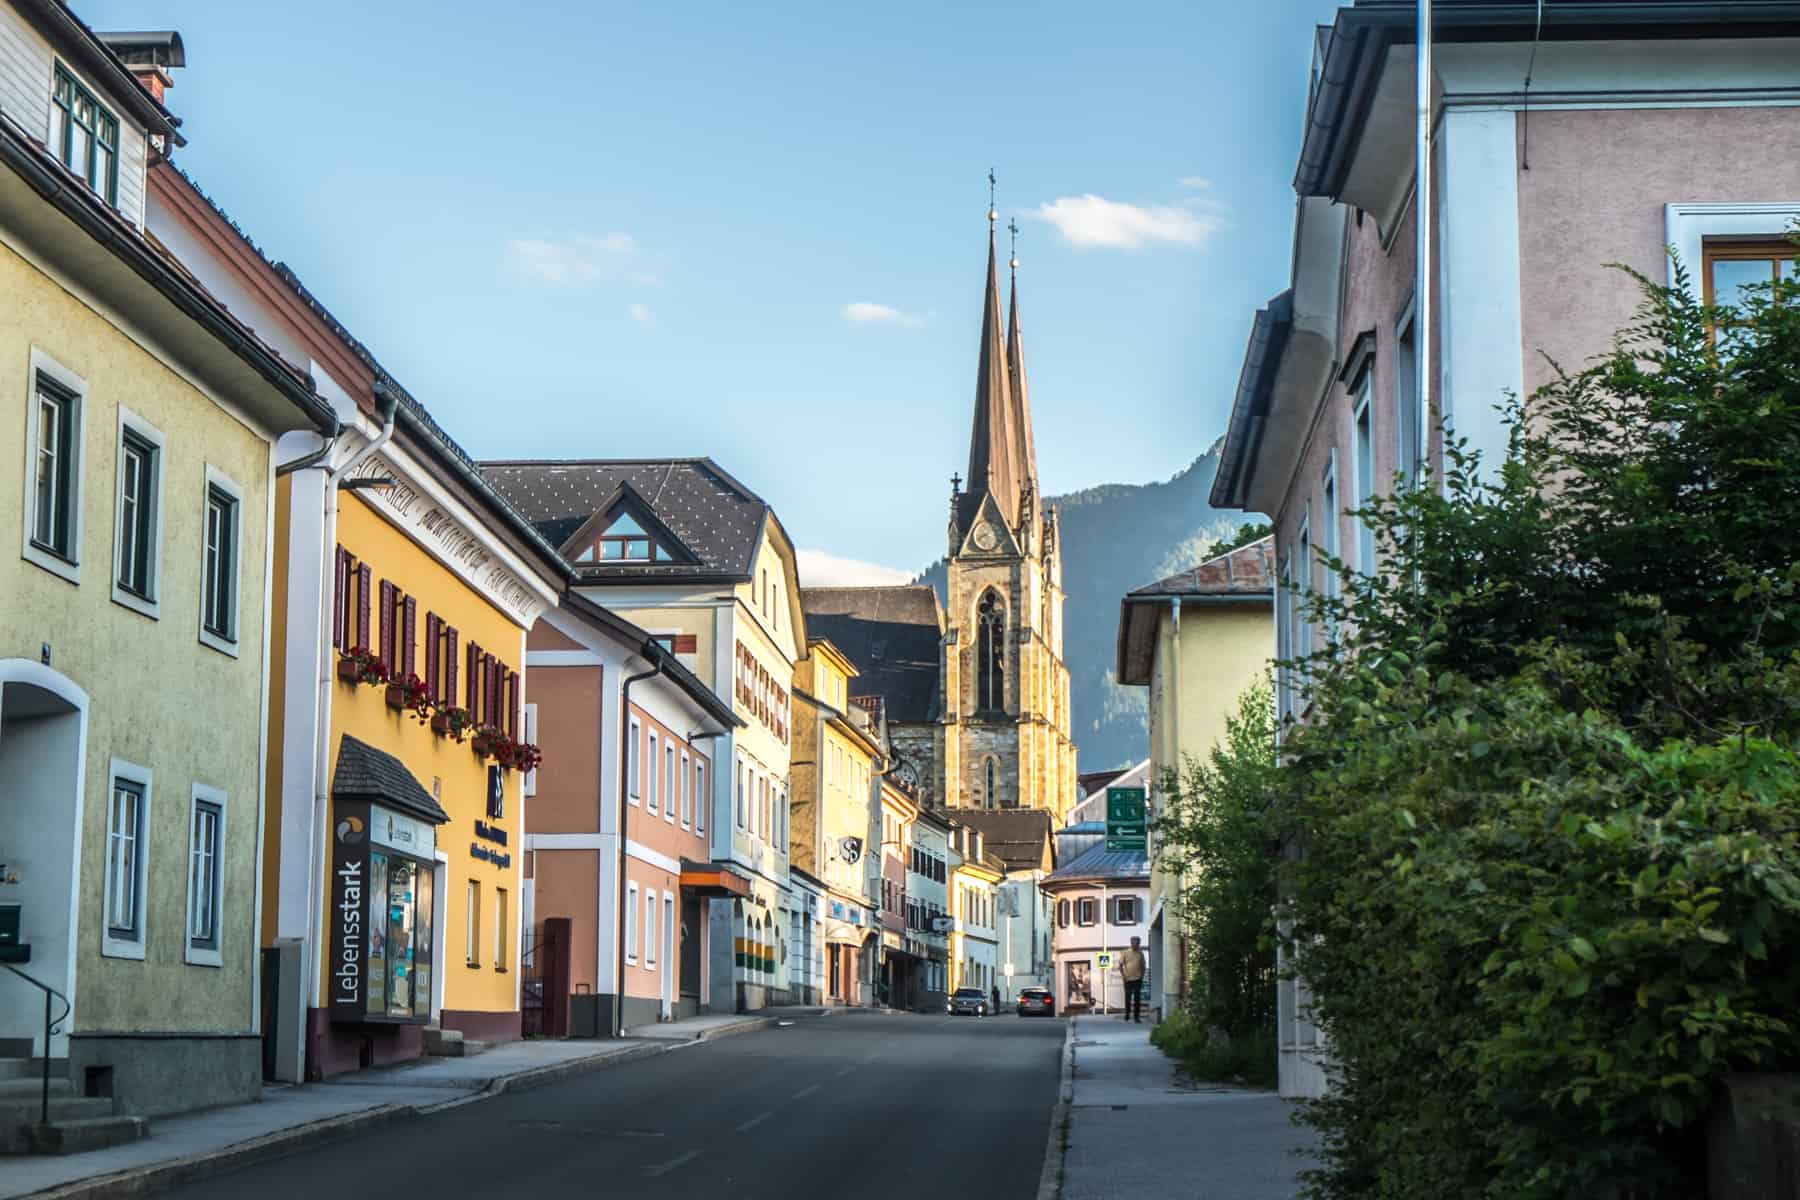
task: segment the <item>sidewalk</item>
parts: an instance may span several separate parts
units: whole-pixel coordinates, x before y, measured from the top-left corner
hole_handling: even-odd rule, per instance
[[[0,1160],[0,1200],[41,1194],[61,1200],[135,1194],[150,1186],[164,1187],[339,1138],[503,1092],[544,1085],[580,1073],[674,1049],[682,1043],[762,1028],[772,1023],[762,1016],[706,1016],[656,1026],[656,1036],[615,1041],[524,1041],[499,1044],[471,1058],[432,1058],[345,1074],[317,1084],[265,1086],[260,1101],[152,1120],[148,1137],[138,1142],[66,1157],[18,1156]]]
[[[1072,1097],[1060,1195],[1063,1200],[1106,1200],[1127,1195],[1192,1197],[1196,1200],[1292,1200],[1312,1135],[1290,1124],[1291,1105],[1272,1093],[1218,1085],[1194,1085],[1178,1079],[1173,1062],[1148,1042],[1150,1024],[1134,1025],[1115,1017],[1084,1016],[1073,1019]]]

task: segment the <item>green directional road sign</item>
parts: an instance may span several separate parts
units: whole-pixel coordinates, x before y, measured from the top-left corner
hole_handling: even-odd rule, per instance
[[[1146,793],[1144,788],[1109,788],[1107,792],[1106,850],[1113,851],[1147,850]]]

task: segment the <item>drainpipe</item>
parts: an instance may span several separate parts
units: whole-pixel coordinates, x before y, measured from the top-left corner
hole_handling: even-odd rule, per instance
[[[318,832],[328,828],[330,784],[328,773],[330,751],[329,714],[334,671],[330,650],[330,630],[320,628],[321,646],[316,713],[319,721],[312,818],[311,863],[308,874],[308,889],[321,886],[325,873],[324,840]],[[341,478],[365,461],[392,438],[399,398],[379,379],[373,385],[376,412],[383,425],[375,437],[338,467],[326,469],[323,504],[323,534],[325,551],[335,546],[335,524],[338,508],[337,493]],[[319,948],[322,944],[322,906],[317,895],[309,895],[307,944],[303,949],[306,958],[309,995],[317,998],[319,982]],[[296,470],[325,461],[329,446],[290,465]],[[334,578],[334,574],[321,571],[321,614],[330,609],[324,600],[327,578]]]
[[[631,762],[629,701],[632,687],[636,682],[659,676],[664,670],[664,658],[650,649],[655,643],[647,643],[641,650],[652,663],[651,669],[625,678],[621,690],[620,784],[618,797],[619,825],[619,844],[617,862],[617,908],[620,916],[615,948],[617,990],[613,1026],[613,1037],[623,1037],[623,1006],[626,994],[624,969],[626,922],[635,919],[635,914],[625,911],[627,893],[626,884],[627,855],[626,841],[629,807],[629,775]]]

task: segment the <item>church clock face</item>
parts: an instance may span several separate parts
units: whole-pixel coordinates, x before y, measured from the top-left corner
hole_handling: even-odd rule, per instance
[[[973,536],[974,545],[983,552],[991,552],[996,548],[999,542],[998,535],[992,525],[984,522],[976,530]]]

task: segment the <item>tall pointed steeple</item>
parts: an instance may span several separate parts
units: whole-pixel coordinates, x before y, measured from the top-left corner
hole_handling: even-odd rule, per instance
[[[991,496],[1003,518],[1011,529],[1018,526],[1019,491],[1024,481],[1020,473],[1019,435],[1010,392],[1007,351],[1003,340],[998,289],[994,223],[998,213],[989,208],[990,239],[967,481],[963,494],[959,525],[965,534],[978,513],[984,496]]]
[[[1009,387],[1012,409],[1012,422],[1017,433],[1021,459],[1018,487],[1029,487],[1034,497],[1034,522],[1041,503],[1038,487],[1034,439],[1029,405],[1028,388],[1020,326],[1017,287],[1016,220],[1008,224],[1013,243],[1009,266],[1011,273],[1006,347]]]

